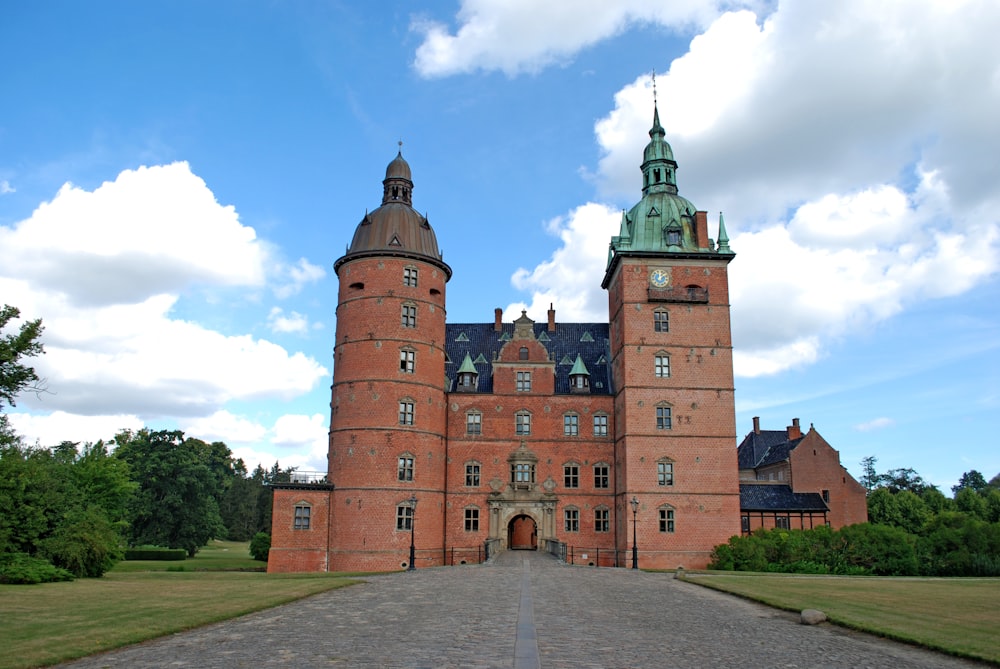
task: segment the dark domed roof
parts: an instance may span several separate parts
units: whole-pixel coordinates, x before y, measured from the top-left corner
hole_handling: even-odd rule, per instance
[[[350,246],[344,256],[337,260],[334,265],[335,270],[349,260],[361,257],[384,256],[406,257],[428,261],[440,267],[450,279],[451,269],[444,263],[436,240],[436,236],[427,219],[411,207],[413,186],[410,167],[400,153],[388,164],[383,185],[383,198],[381,206],[365,215],[357,227]]]

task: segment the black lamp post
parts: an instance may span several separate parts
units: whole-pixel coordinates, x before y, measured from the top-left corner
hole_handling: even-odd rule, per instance
[[[418,501],[414,493],[409,499],[411,511],[411,537],[409,557],[409,563],[406,571],[411,571],[415,570],[415,547],[414,543],[415,521],[415,511]]]
[[[637,545],[636,542],[636,518],[639,505],[639,501],[634,495],[629,502],[633,511],[633,536],[632,559],[632,569],[638,569]]]

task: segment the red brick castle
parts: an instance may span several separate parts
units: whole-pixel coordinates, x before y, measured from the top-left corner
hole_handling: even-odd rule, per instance
[[[427,219],[412,208],[412,170],[400,153],[387,167],[381,206],[360,220],[348,251],[334,263],[339,282],[327,478],[275,485],[269,571],[394,570],[411,566],[411,545],[416,567],[480,560],[485,552],[510,549],[572,550],[575,561],[602,566],[628,566],[634,541],[639,565],[644,568],[705,567],[712,547],[741,532],[741,480],[737,458],[732,353],[727,267],[733,256],[721,214],[715,241],[709,237],[707,215],[677,193],[675,159],[655,111],[642,163],[642,199],[622,217],[620,233],[612,238],[602,286],[609,294],[609,323],[561,323],[550,306],[545,322],[534,322],[524,313],[512,323],[503,323],[500,309],[485,323],[446,323],[446,285],[452,275]]]

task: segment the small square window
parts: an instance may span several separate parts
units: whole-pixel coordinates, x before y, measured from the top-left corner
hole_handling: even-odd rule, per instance
[[[307,505],[296,505],[294,511],[294,521],[293,528],[299,530],[306,530],[310,529],[311,515],[311,507]]]
[[[669,313],[665,311],[654,311],[654,332],[669,332]]]
[[[531,372],[524,371],[516,372],[516,391],[521,392],[531,392]]]
[[[465,520],[464,529],[468,532],[479,532],[479,508],[465,508]]]
[[[418,269],[408,267],[404,268],[403,277],[403,285],[410,287],[417,287]]]
[[[511,466],[511,481],[515,484],[521,484],[534,483],[535,479],[535,469],[534,465],[526,463],[513,463]]]
[[[564,512],[564,526],[566,532],[579,532],[579,509],[566,509]]]
[[[412,328],[416,328],[416,323],[417,307],[414,305],[403,305],[401,315],[401,323],[403,327]]]
[[[775,518],[775,528],[780,529],[790,529],[790,518],[787,516],[779,516]]]

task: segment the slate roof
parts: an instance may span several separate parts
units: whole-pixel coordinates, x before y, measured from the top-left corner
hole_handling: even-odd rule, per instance
[[[803,436],[789,441],[786,430],[762,430],[758,432],[750,432],[738,446],[738,465],[740,469],[755,469],[787,460],[791,451],[802,441]]]
[[[556,363],[555,394],[570,394],[569,375],[576,357],[580,356],[589,373],[591,395],[612,395],[610,364],[609,324],[605,323],[557,323],[555,331],[549,333],[546,322],[538,322],[533,325],[534,334],[549,352],[549,358]],[[477,385],[478,393],[493,393],[492,362],[504,344],[511,340],[514,332],[514,323],[503,323],[500,332],[495,331],[493,323],[448,323],[446,327],[445,349],[447,356],[446,364],[447,390],[455,389],[456,374],[468,352],[479,374]]]
[[[813,492],[805,493],[796,493],[792,491],[790,486],[781,484],[768,484],[740,483],[740,506],[742,511],[793,512],[824,512],[829,510],[823,500],[821,494]]]

